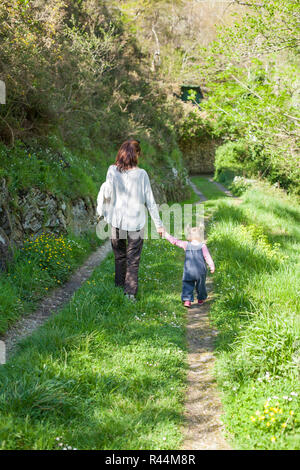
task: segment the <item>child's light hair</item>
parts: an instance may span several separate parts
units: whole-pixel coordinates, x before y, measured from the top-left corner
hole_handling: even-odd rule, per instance
[[[200,242],[202,241],[202,231],[200,227],[193,227],[187,226],[186,231],[186,237],[188,241],[196,240]]]

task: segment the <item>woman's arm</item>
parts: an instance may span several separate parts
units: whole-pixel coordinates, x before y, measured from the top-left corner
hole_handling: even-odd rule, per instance
[[[109,203],[110,200],[112,195],[113,189],[113,171],[111,165],[107,171],[106,180],[101,186],[97,197],[97,212],[98,216],[102,217],[104,214],[104,210],[105,204]]]
[[[145,202],[151,216],[158,231],[163,227],[163,224],[159,216],[159,214],[155,200],[153,194],[148,174],[145,171]]]
[[[110,199],[112,195],[113,189],[113,171],[112,166],[110,166],[107,172],[106,179],[103,190],[103,195],[105,199]]]

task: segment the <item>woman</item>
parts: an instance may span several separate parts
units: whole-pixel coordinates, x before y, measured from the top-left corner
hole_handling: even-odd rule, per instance
[[[141,152],[139,141],[135,140],[128,140],[122,144],[117,155],[115,164],[110,166],[107,173],[106,181],[100,191],[102,197],[109,200],[109,210],[104,219],[112,226],[111,242],[115,258],[115,285],[124,288],[124,292],[130,300],[135,300],[138,288],[138,272],[143,242],[144,226],[146,221],[145,212],[146,205],[154,222],[158,233],[163,233],[163,227],[153,195],[148,175],[146,171],[138,167],[138,162]]]

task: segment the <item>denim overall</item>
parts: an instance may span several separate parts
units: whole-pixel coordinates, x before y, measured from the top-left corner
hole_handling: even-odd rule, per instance
[[[192,302],[194,301],[194,289],[196,286],[197,296],[198,300],[205,300],[207,297],[207,293],[205,284],[206,280],[206,274],[207,270],[205,261],[202,250],[202,243],[195,245],[189,242],[188,243],[185,253],[185,259],[183,276],[182,285],[182,301],[188,300]]]

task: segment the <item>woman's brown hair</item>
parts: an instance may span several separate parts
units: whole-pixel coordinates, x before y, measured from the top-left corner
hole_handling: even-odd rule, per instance
[[[140,142],[136,140],[126,140],[121,146],[118,152],[115,163],[117,167],[117,169],[121,172],[136,166],[138,162],[138,158],[141,152]]]

